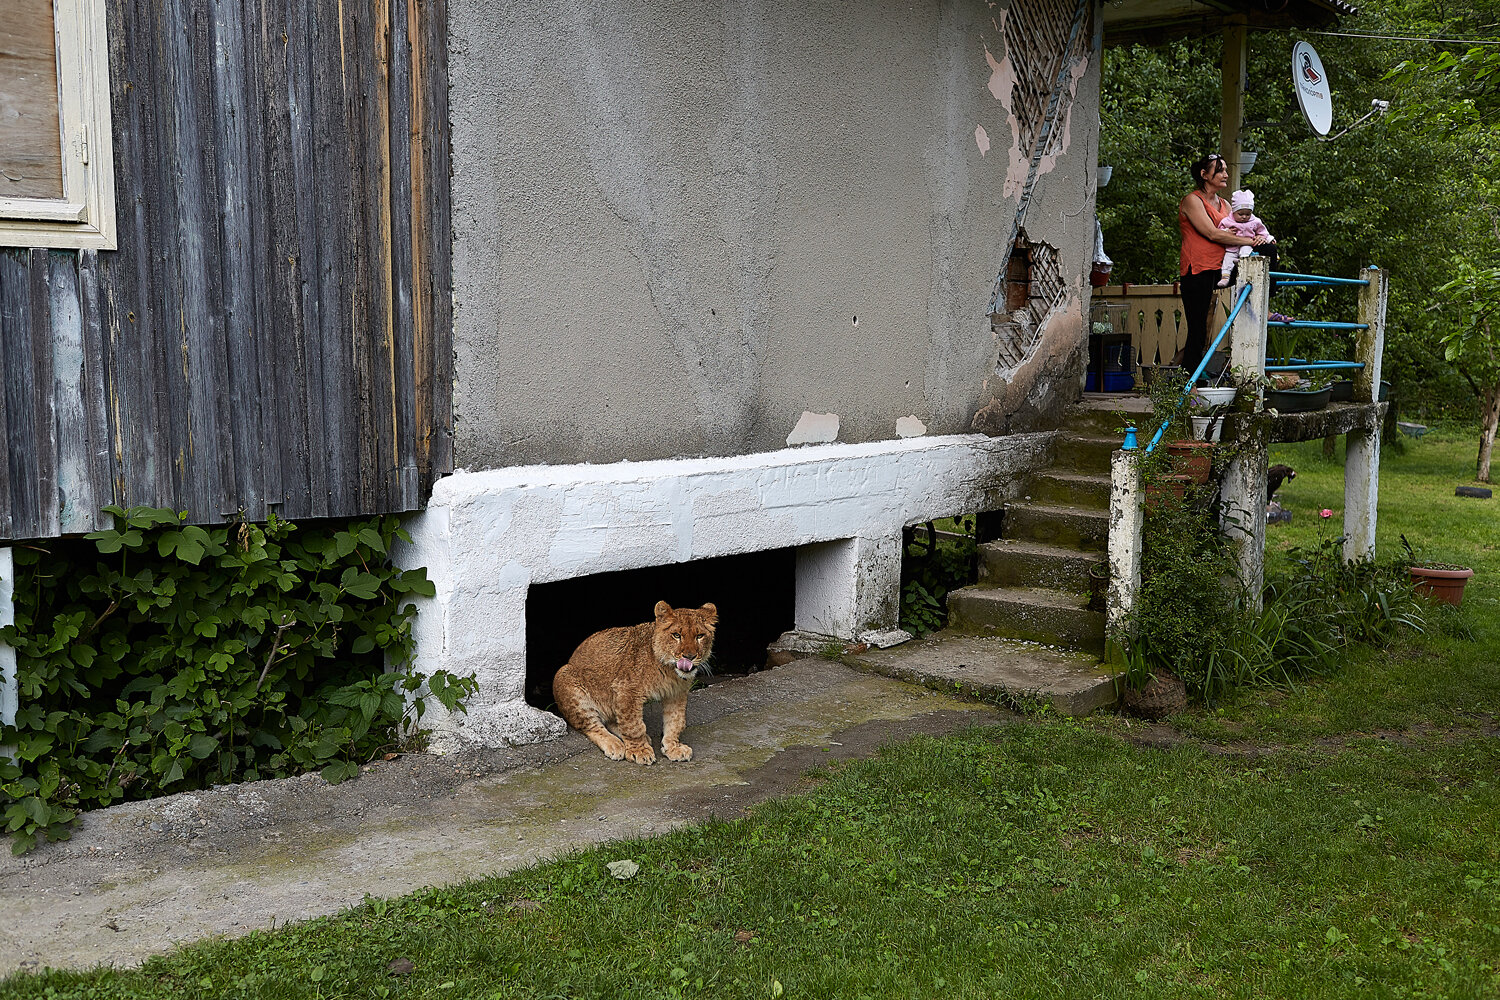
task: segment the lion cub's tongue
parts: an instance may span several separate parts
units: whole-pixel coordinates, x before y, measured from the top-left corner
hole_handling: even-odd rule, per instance
[[[685,657],[680,657],[676,663],[676,670],[686,673],[693,669],[692,661]]]

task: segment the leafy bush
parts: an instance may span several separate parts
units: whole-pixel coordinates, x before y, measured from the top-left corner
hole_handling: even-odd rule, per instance
[[[273,518],[266,526],[245,523],[211,529],[188,525],[171,510],[109,507],[115,526],[75,540],[15,548],[15,624],[0,631],[16,652],[20,705],[14,726],[0,727],[0,744],[15,748],[11,761],[0,757],[0,807],[16,854],[46,839],[66,839],[78,811],[124,800],[319,769],[331,783],[350,777],[400,730],[421,718],[423,687],[452,711],[474,688],[474,680],[440,672],[426,678],[409,670],[411,597],[435,593],[423,569],[401,571],[388,563],[392,541],[406,537],[393,516],[307,530]],[[386,655],[403,669],[385,672]]]
[[[1146,511],[1142,563],[1142,585],[1132,609],[1128,630],[1131,653],[1137,653],[1154,669],[1171,670],[1197,692],[1211,691],[1214,681],[1212,653],[1232,647],[1247,624],[1246,601],[1236,577],[1236,564],[1214,514],[1218,493],[1211,485],[1186,489],[1181,500],[1168,493],[1153,497]]]

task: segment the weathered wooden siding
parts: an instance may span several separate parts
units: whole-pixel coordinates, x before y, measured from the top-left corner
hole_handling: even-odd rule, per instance
[[[6,387],[0,425],[9,452],[0,480],[0,536],[25,539],[95,529],[104,503],[168,505],[205,524],[236,516],[308,518],[416,509],[436,476],[451,470],[451,330],[445,0],[110,0],[107,10],[120,249],[116,251],[0,251],[0,355]]]

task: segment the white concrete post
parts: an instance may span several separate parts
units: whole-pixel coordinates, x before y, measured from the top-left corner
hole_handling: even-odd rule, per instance
[[[1231,330],[1231,364],[1241,369],[1240,385],[1245,389],[1235,407],[1243,414],[1235,458],[1229,463],[1221,489],[1220,512],[1222,531],[1236,546],[1239,577],[1255,609],[1259,610],[1264,579],[1264,548],[1266,521],[1267,459],[1266,429],[1254,415],[1263,411],[1264,397],[1261,381],[1266,353],[1269,304],[1269,258],[1251,255],[1240,260],[1236,299],[1247,282],[1253,287]]]
[[[1253,285],[1251,292],[1236,318],[1230,332],[1230,366],[1240,369],[1245,379],[1253,382],[1253,405],[1248,412],[1260,412],[1263,407],[1263,391],[1258,378],[1263,372],[1267,346],[1267,319],[1269,308],[1269,258],[1254,255],[1241,258],[1238,267],[1238,278],[1232,301],[1237,301],[1246,283]],[[1209,331],[1211,336],[1217,331]]]
[[[14,726],[19,705],[19,698],[16,655],[13,647],[0,641],[0,724]],[[14,621],[14,568],[12,547],[0,547],[0,627],[12,625]],[[8,748],[0,746],[0,755],[5,755]]]
[[[801,546],[797,549],[795,596],[795,629],[799,631],[853,640],[865,632],[899,627],[902,535],[898,532],[870,537],[863,536]]]
[[[1346,438],[1344,525],[1344,557],[1346,561],[1366,560],[1374,557],[1377,510],[1380,439],[1380,420],[1372,420],[1363,428],[1349,432]],[[1357,321],[1368,326],[1357,333],[1355,359],[1365,366],[1355,371],[1353,400],[1359,404],[1369,405],[1377,400],[1382,370],[1385,316],[1388,296],[1388,271],[1371,267],[1359,274],[1370,283],[1359,291]]]
[[[1143,515],[1143,492],[1137,450],[1116,450],[1111,456],[1111,486],[1107,551],[1109,582],[1106,598],[1106,660],[1118,664],[1123,660],[1123,628],[1141,586]]]

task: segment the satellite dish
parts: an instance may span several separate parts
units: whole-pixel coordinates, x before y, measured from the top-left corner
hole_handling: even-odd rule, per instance
[[[1330,90],[1326,72],[1316,50],[1309,43],[1300,41],[1292,48],[1292,74],[1294,89],[1301,110],[1312,129],[1320,136],[1326,136],[1331,128],[1333,113]]]

